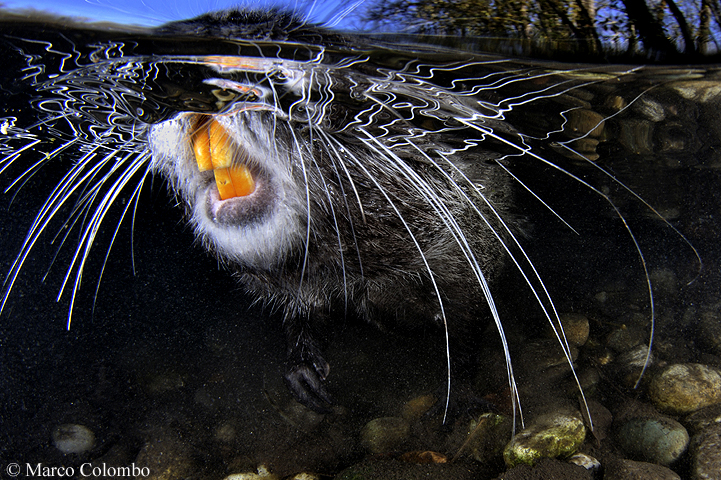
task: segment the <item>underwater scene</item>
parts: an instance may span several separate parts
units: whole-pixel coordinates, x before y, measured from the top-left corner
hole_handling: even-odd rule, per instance
[[[721,207],[721,66],[713,64],[562,62],[447,46],[438,38],[356,33],[318,26],[284,10],[245,10],[217,13],[155,27],[120,26],[5,12],[0,17],[0,40],[6,53],[0,75],[0,268],[4,275],[0,322],[0,478],[287,479],[539,479],[718,478],[721,467],[721,257],[718,242]]]

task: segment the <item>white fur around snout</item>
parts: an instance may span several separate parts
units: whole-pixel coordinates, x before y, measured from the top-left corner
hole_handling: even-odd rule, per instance
[[[214,189],[211,172],[200,173],[192,150],[190,131],[193,124],[187,114],[152,126],[149,138],[152,155],[152,169],[168,178],[173,189],[185,202],[197,236],[223,259],[244,266],[266,270],[278,265],[295,249],[299,248],[305,237],[304,221],[306,214],[303,189],[292,180],[291,161],[276,144],[269,127],[249,118],[246,113],[216,118],[238,144],[243,146],[264,172],[264,181],[270,182],[274,197],[269,211],[258,220],[247,223],[232,224],[217,222],[208,203],[209,190]]]

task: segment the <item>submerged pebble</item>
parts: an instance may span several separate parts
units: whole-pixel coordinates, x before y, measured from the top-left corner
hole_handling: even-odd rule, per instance
[[[539,372],[544,370],[557,368],[570,371],[569,359],[565,356],[564,352],[556,339],[541,339],[528,342],[518,356],[518,364],[527,372]],[[570,349],[571,360],[575,360],[578,355],[578,349],[575,345],[571,344]]]
[[[506,447],[503,453],[506,464],[511,467],[521,464],[533,465],[538,460],[545,457],[552,458],[569,455],[575,452],[585,439],[586,431],[581,414],[577,412],[573,413],[555,412],[539,417],[533,424],[517,434]]]
[[[612,460],[606,467],[603,480],[681,480],[680,476],[668,468],[663,466],[651,463],[641,462],[626,459]]]
[[[95,436],[93,432],[85,426],[76,424],[64,424],[55,428],[52,434],[53,442],[56,448],[64,454],[78,454],[83,453],[91,449],[95,443]]]
[[[670,87],[677,91],[684,98],[699,102],[704,103],[716,100],[721,97],[721,86],[717,81],[703,80],[694,80],[692,81],[680,81],[673,83]]]
[[[584,109],[577,109],[567,112],[568,120],[568,124],[567,133],[571,135],[583,136],[595,138],[600,137],[603,132],[605,124],[605,117],[595,111]]]
[[[635,388],[640,379],[645,381],[647,377],[641,375],[647,368],[655,363],[655,359],[652,353],[650,355],[648,344],[641,344],[621,354],[615,359],[615,363],[619,369],[618,374],[618,381],[627,388]]]
[[[405,419],[398,417],[381,417],[370,421],[364,427],[361,432],[361,443],[369,452],[378,454],[383,453],[388,453],[394,451],[407,439],[409,431],[409,424]]]
[[[590,330],[590,326],[588,318],[585,315],[572,313],[560,314],[560,320],[564,329],[565,337],[570,345],[581,346],[585,344],[589,337]]]
[[[618,353],[626,352],[637,346],[648,342],[648,336],[642,329],[631,327],[622,327],[614,330],[609,334],[606,341],[606,345],[613,350]]]
[[[716,309],[711,309],[701,313],[696,326],[696,336],[699,345],[709,352],[715,355],[721,355],[721,319]]]
[[[683,421],[690,434],[694,435],[703,431],[704,430],[721,424],[721,404],[715,404],[715,405],[701,409],[685,417]]]
[[[653,145],[654,123],[648,120],[633,118],[625,118],[619,122],[620,130],[618,133],[618,142],[628,150],[639,155],[649,155],[653,153]]]
[[[157,438],[148,440],[142,448],[135,461],[135,465],[141,468],[147,468],[151,472],[150,476],[145,478],[152,480],[168,480],[189,477],[195,472],[196,466],[188,449],[183,443],[177,440],[172,435],[168,435]]]
[[[257,468],[256,472],[247,472],[232,474],[224,478],[224,480],[278,480],[279,477],[270,472],[266,465],[261,464]],[[305,480],[308,480],[309,477],[299,477]]]
[[[693,437],[690,450],[691,454],[691,462],[692,478],[695,480],[703,480],[721,479],[721,425],[716,425],[707,429]]]
[[[617,432],[616,436],[620,447],[630,456],[636,459],[667,466],[675,462],[686,451],[689,441],[689,436],[685,428],[679,422],[667,417],[658,416],[654,418],[632,418],[622,423]]]
[[[402,417],[410,422],[417,420],[423,416],[436,403],[437,399],[432,395],[422,395],[413,398],[404,404],[401,415]]]
[[[320,476],[310,473],[303,472],[294,475],[287,480],[320,480]]]
[[[655,99],[646,97],[642,97],[632,105],[633,110],[642,116],[656,123],[663,121],[666,115],[664,106]]]
[[[653,403],[660,411],[673,414],[688,414],[708,406],[721,403],[721,372],[705,364],[672,364],[654,377],[649,386],[649,395]]]
[[[506,444],[508,439],[512,437],[512,423],[508,417],[491,413],[487,413],[480,416],[478,420],[473,420],[469,426],[469,434],[467,440],[467,447],[475,460],[484,463],[490,462],[500,457]]]
[[[595,458],[589,455],[582,453],[577,453],[568,458],[568,462],[582,467],[588,470],[597,470],[601,467],[601,463]]]

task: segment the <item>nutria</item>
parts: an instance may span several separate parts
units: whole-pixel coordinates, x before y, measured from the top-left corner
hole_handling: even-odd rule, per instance
[[[569,148],[572,140],[598,136],[604,120],[584,125],[585,131],[565,131],[569,111],[587,108],[573,93],[634,71],[622,68],[553,70],[538,64],[429,46],[401,45],[356,35],[346,35],[306,23],[291,14],[231,10],[166,25],[149,33],[150,43],[138,42],[136,52],[119,55],[110,39],[103,48],[87,45],[77,59],[59,61],[58,74],[37,66],[37,57],[26,55],[33,107],[58,137],[67,139],[60,149],[48,149],[46,161],[62,151],[78,150],[78,160],[42,209],[9,275],[3,305],[28,253],[63,204],[83,190],[100,192],[71,214],[87,215],[69,276],[76,275],[72,293],[74,298],[95,230],[123,189],[131,191],[126,213],[148,172],[164,176],[183,205],[199,239],[236,275],[241,285],[261,303],[281,310],[288,341],[288,385],[297,399],[314,410],[325,412],[332,400],[323,384],[330,370],[314,332],[340,316],[356,316],[381,326],[425,323],[437,326],[446,338],[447,392],[458,362],[466,362],[488,320],[493,319],[503,339],[503,323],[493,298],[502,270],[517,269],[552,326],[557,324],[552,300],[519,239],[524,221],[513,209],[515,192],[527,188],[512,172],[514,165],[535,161],[567,175],[607,200],[605,194],[557,164],[559,159],[588,162],[595,152]],[[7,118],[2,125],[9,151],[3,165],[19,161],[37,138]],[[174,41],[194,36],[205,40],[185,56],[173,52]],[[525,117],[524,111],[544,111],[542,124]],[[510,387],[516,389],[506,347]],[[570,362],[569,348],[558,330],[559,340]]]

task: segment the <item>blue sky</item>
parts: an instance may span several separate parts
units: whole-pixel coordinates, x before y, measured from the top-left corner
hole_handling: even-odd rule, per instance
[[[11,10],[31,8],[67,16],[80,17],[92,20],[105,21],[146,26],[158,25],[169,21],[189,18],[210,11],[236,6],[258,7],[272,5],[286,6],[303,14],[310,12],[310,20],[322,23],[334,18],[346,8],[353,7],[357,1],[360,5],[353,11],[357,13],[363,6],[363,0],[214,0],[0,0],[0,4]],[[352,13],[337,24],[341,28],[352,28],[355,22]]]

